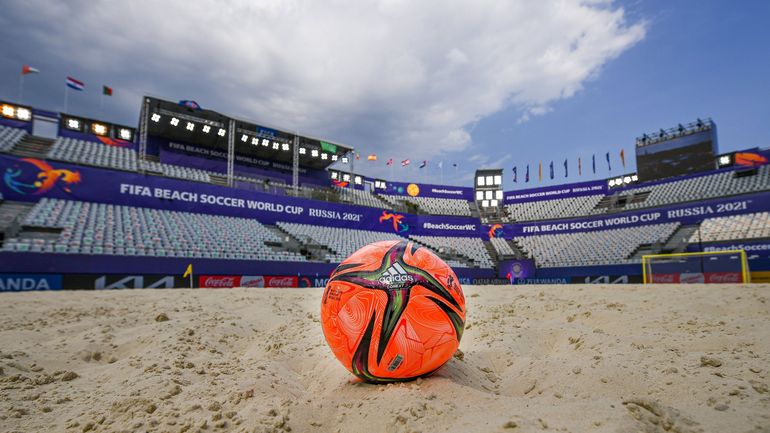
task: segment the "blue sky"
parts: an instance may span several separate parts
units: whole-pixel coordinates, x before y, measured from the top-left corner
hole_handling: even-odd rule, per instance
[[[481,0],[472,4],[458,0],[414,3],[399,0],[333,1],[234,1],[224,7],[212,0],[155,2],[95,3],[84,0],[65,2],[30,0],[8,2],[0,19],[0,34],[5,42],[0,51],[0,98],[16,100],[20,65],[27,62],[43,72],[27,79],[24,102],[54,110],[61,110],[64,77],[69,74],[86,82],[87,92],[71,98],[71,113],[98,117],[101,84],[115,88],[115,96],[106,100],[101,116],[110,121],[136,125],[141,95],[149,93],[172,99],[195,99],[207,108],[352,145],[364,155],[378,153],[378,163],[358,162],[356,172],[389,178],[391,171],[383,165],[388,158],[413,160],[409,169],[393,168],[395,180],[438,181],[437,161],[444,161],[444,183],[470,186],[474,168],[505,167],[506,190],[620,175],[618,152],[625,148],[629,171],[633,170],[633,139],[642,133],[710,116],[717,123],[721,151],[770,146],[770,55],[770,1],[501,2]],[[557,179],[522,184],[524,166],[555,160]],[[597,175],[587,175],[591,153],[597,154]],[[561,165],[569,157],[571,178],[564,180]],[[607,173],[604,152],[612,152],[613,172]],[[583,156],[583,177],[576,177],[576,157]],[[511,166],[519,166],[520,182],[511,183]],[[416,169],[422,159],[430,160],[427,171]],[[457,175],[450,166],[459,163]]]

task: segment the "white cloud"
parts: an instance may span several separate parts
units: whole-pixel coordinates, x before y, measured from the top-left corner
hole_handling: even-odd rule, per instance
[[[366,152],[423,160],[444,152],[463,151],[472,145],[469,125],[510,105],[522,110],[522,120],[548,112],[553,101],[571,97],[608,62],[644,37],[645,25],[625,22],[623,10],[606,1],[478,1],[318,0],[257,1],[175,0],[159,2],[147,0],[116,2],[29,0],[8,4],[6,19],[1,23],[35,30],[27,34],[31,45],[69,62],[110,77],[122,76],[121,85],[170,97],[194,98],[206,106],[232,114],[351,144]]]

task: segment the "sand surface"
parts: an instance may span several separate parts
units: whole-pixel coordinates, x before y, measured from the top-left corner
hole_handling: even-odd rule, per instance
[[[404,384],[380,386],[358,383],[334,358],[323,339],[318,318],[321,289],[144,290],[16,293],[0,293],[0,431],[253,432],[545,432],[770,432],[770,286],[574,286],[466,287],[468,321],[460,353],[431,378]]]

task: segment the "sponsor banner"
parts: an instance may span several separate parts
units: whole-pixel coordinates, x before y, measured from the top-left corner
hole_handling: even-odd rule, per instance
[[[503,260],[498,263],[498,277],[513,282],[522,279],[527,279],[535,276],[536,271],[534,260],[528,259],[521,259],[517,260]]]
[[[64,274],[63,277],[63,288],[69,290],[102,290],[125,289],[140,289],[189,288],[190,286],[189,280],[178,275],[136,275],[114,274],[93,274],[71,275]]]
[[[556,199],[589,195],[606,194],[608,188],[606,179],[605,180],[594,181],[571,184],[529,189],[510,191],[504,193],[505,204],[534,201]]]
[[[2,155],[0,159],[0,168],[5,174],[0,191],[7,200],[36,201],[43,197],[96,202],[188,212],[215,214],[257,219],[265,224],[273,224],[279,221],[397,233],[403,236],[411,234],[440,234],[456,236],[480,236],[481,229],[477,219],[466,217],[419,216],[395,213],[368,207],[326,202],[243,190],[153,176],[146,176],[120,171],[108,170],[29,158],[19,158]]]
[[[62,290],[62,275],[36,274],[0,274],[0,292],[22,291],[45,290]]]
[[[725,284],[730,283],[741,283],[743,279],[741,272],[706,272],[705,275],[705,283]]]
[[[296,276],[224,276],[220,275],[212,276],[207,275],[199,277],[199,288],[231,288],[238,287],[273,288],[281,288],[300,287],[299,282],[300,278]],[[308,281],[302,281],[305,283]]]
[[[765,241],[753,242],[749,241],[745,242],[741,241],[737,241],[732,243],[708,243],[702,245],[702,250],[705,252],[711,252],[737,250],[744,250],[747,254],[758,253],[770,253],[770,242]],[[696,252],[701,251],[701,245],[694,243],[687,246],[687,252]]]
[[[505,225],[504,230],[507,236],[518,236],[537,235],[605,230],[650,224],[658,224],[672,222],[679,222],[683,224],[695,224],[709,218],[747,213],[761,212],[770,210],[770,192],[744,195],[737,197],[700,201],[688,204],[655,209],[621,213],[608,216],[602,216],[587,218]]]
[[[571,284],[635,284],[642,283],[642,277],[639,275],[597,275],[593,276],[571,277]]]
[[[467,187],[414,183],[392,182],[388,181],[384,194],[417,197],[430,197],[439,198],[460,199],[468,201],[473,201],[473,188]]]
[[[525,278],[516,280],[515,284],[522,284],[526,285],[535,284],[570,284],[570,277],[549,277],[541,278],[537,277],[535,278]]]
[[[751,272],[750,274],[752,283],[770,283],[770,271],[762,271],[758,272]]]
[[[680,281],[680,273],[655,273],[651,275],[650,280],[651,283],[664,284],[678,284]]]

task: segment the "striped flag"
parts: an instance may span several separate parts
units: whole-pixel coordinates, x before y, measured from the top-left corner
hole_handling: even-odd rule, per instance
[[[402,167],[408,166],[410,164],[410,160],[409,159],[405,159],[404,161],[403,159],[401,163]]]
[[[393,159],[391,158],[387,160],[386,165],[388,166],[392,166],[393,164]]]
[[[26,64],[24,64],[22,68],[21,75],[26,75],[32,73],[39,73],[40,71],[36,68],[30,66]]]
[[[74,90],[78,91],[82,91],[84,90],[85,84],[82,82],[72,77],[68,76],[66,79],[66,86]]]
[[[103,84],[103,89],[102,94],[108,96],[112,96],[113,94],[113,90],[111,87],[104,85]]]
[[[377,155],[375,154],[370,154],[367,156],[367,160],[370,161],[376,161],[377,159]]]
[[[424,160],[419,166],[419,168],[423,168],[427,166],[427,160]]]

